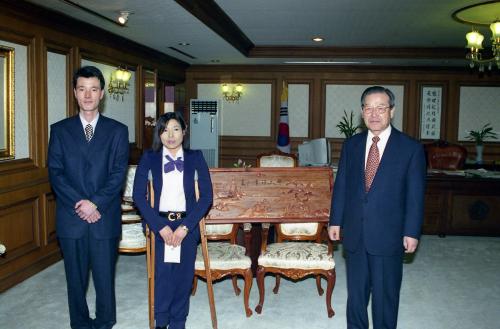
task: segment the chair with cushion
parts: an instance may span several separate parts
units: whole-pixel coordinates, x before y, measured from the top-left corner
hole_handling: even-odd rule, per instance
[[[208,251],[212,280],[217,280],[230,275],[232,278],[232,282],[236,295],[239,295],[241,291],[237,285],[236,276],[239,275],[244,278],[244,293],[243,298],[245,311],[247,318],[251,316],[252,312],[249,306],[249,296],[252,284],[253,277],[251,269],[251,259],[246,254],[246,248],[236,244],[236,239],[239,227],[237,224],[206,224],[206,236],[209,241],[208,246]],[[206,280],[206,274],[201,246],[200,244],[197,251],[197,255],[195,263],[195,275],[193,285],[192,296],[196,292],[198,276]]]
[[[260,297],[259,304],[256,308],[257,313],[261,312],[264,300],[264,275],[268,272],[274,273],[276,277],[276,283],[273,292],[277,295],[279,288],[281,275],[296,279],[312,274],[316,275],[318,294],[323,295],[320,275],[326,276],[328,284],[327,291],[327,310],[330,317],[334,314],[331,304],[331,296],[335,282],[335,265],[333,261],[333,246],[329,248],[321,243],[321,232],[324,224],[315,223],[297,223],[276,225],[277,243],[267,244],[269,224],[263,224],[261,254],[258,259],[257,279]],[[257,156],[257,167],[296,167],[298,162],[295,155],[281,152],[277,150],[268,153],[264,153]],[[315,241],[313,242],[298,242],[300,241]],[[287,240],[295,242],[283,242]]]
[[[146,237],[145,237],[142,225],[142,219],[135,209],[132,198],[133,185],[137,166],[135,165],[129,165],[126,175],[125,184],[124,182],[122,201],[121,207],[122,211],[122,232],[121,239],[119,243],[119,252],[124,253],[138,253],[146,251]]]
[[[282,275],[295,280],[303,278],[310,275],[315,275],[318,292],[320,296],[324,293],[320,283],[322,275],[327,279],[326,300],[326,304],[328,317],[332,317],[335,314],[331,305],[331,298],[336,279],[335,264],[333,257],[333,244],[328,239],[328,245],[322,243],[322,233],[325,223],[295,223],[293,224],[276,224],[277,242],[267,245],[267,229],[263,229],[261,253],[258,259],[257,278],[257,282],[259,290],[259,303],[255,309],[257,313],[261,313],[263,308],[265,292],[264,283],[264,277],[266,273],[274,273],[276,276],[276,285],[273,291],[276,295],[279,289],[280,277]]]

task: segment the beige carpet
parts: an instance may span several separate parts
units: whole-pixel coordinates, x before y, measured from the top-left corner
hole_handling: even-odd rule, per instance
[[[424,236],[417,254],[404,265],[404,275],[401,298],[399,328],[406,329],[489,329],[500,328],[500,238],[482,237],[448,237]],[[346,329],[345,318],[346,291],[344,259],[340,248],[335,255],[337,266],[337,281],[332,300],[336,315],[330,320],[326,314],[325,298],[317,295],[314,279],[306,279],[295,283],[284,279],[278,295],[272,293],[274,278],[266,276],[266,297],[262,315],[254,313],[249,319],[245,317],[242,298],[234,295],[230,281],[226,280],[214,285],[219,327],[221,329],[315,328]],[[61,328],[70,328],[66,300],[66,290],[63,266],[60,262],[0,295],[0,329],[33,328],[46,329]],[[117,306],[118,322],[114,329],[139,329],[148,327],[145,256],[121,256],[117,266]],[[191,307],[187,325],[189,329],[211,329],[211,324],[205,284],[200,282],[196,296],[191,298]],[[258,300],[258,290],[254,280],[249,303],[253,310]],[[92,313],[94,301],[93,288],[90,284],[88,299]]]

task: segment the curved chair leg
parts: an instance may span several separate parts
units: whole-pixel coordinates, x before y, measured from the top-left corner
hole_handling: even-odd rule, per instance
[[[327,284],[326,303],[328,316],[329,318],[333,317],[335,313],[331,305],[331,299],[336,280],[336,274],[335,267],[334,269],[327,271]]]
[[[197,288],[198,278],[195,274],[193,281],[192,290],[191,295],[194,296],[196,292]]]
[[[323,295],[324,291],[321,286],[321,277],[320,275],[316,275],[316,284],[318,292],[318,293],[321,297]]]
[[[259,292],[259,302],[255,309],[255,311],[259,314],[261,314],[263,306],[264,300],[265,291],[264,282],[265,269],[261,266],[258,266],[257,271],[257,281]]]
[[[237,276],[235,275],[233,275],[231,276],[233,288],[235,292],[236,296],[240,296],[238,295],[242,292],[241,291],[237,284]]]
[[[277,294],[279,290],[280,285],[280,281],[281,277],[279,274],[276,274],[276,277],[275,286],[273,290],[274,294]]]
[[[249,296],[252,285],[253,279],[253,275],[250,267],[245,271],[244,276],[244,305],[247,318],[248,317],[252,316],[252,311],[249,306]]]

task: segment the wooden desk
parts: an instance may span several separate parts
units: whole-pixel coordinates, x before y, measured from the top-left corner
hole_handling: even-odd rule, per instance
[[[206,271],[207,285],[213,328],[217,328],[217,323],[213,291],[205,232],[205,223],[213,224],[236,223],[271,223],[294,222],[328,222],[329,218],[333,180],[333,174],[331,168],[327,167],[316,168],[310,167],[297,167],[293,168],[215,168],[210,170],[214,194],[213,206],[206,217],[200,223],[201,239]]]
[[[500,236],[500,179],[489,179],[470,177],[443,175],[428,175],[427,180],[427,186],[425,198],[425,213],[423,229],[423,234],[456,235],[473,235]]]

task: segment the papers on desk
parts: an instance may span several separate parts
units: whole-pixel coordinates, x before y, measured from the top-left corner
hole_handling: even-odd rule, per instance
[[[180,263],[180,259],[181,247],[180,245],[176,247],[170,246],[165,243],[164,248],[164,262],[167,263]]]
[[[428,174],[441,174],[453,176],[472,177],[485,178],[500,179],[500,172],[496,171],[490,171],[481,168],[481,169],[454,170],[446,170],[430,169],[428,170]]]
[[[482,169],[471,169],[465,170],[467,176],[471,176],[483,178],[487,178],[500,179],[500,172],[496,171],[490,171],[480,168]]]
[[[454,176],[464,176],[466,175],[464,170],[445,170],[433,169],[429,169],[428,172],[428,174],[442,174]]]

